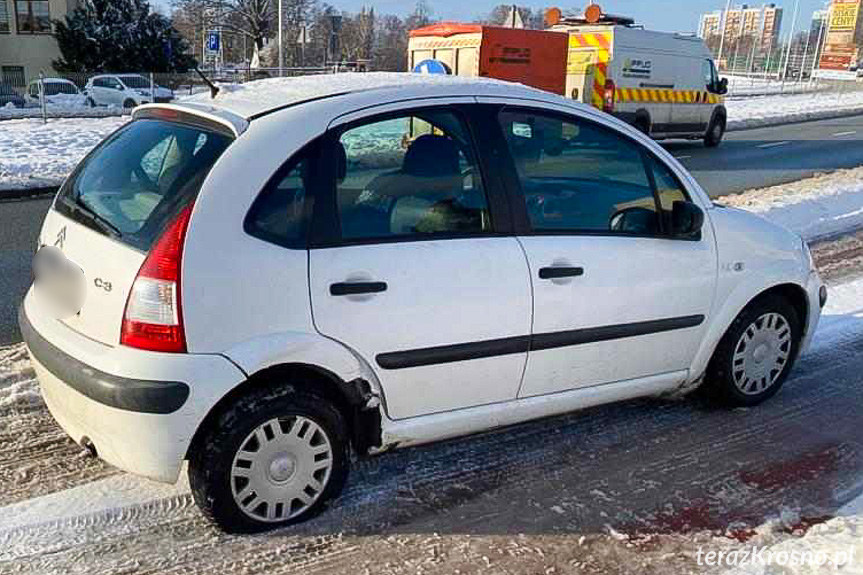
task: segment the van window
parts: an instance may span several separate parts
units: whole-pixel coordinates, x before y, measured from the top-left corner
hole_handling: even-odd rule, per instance
[[[207,174],[232,140],[229,136],[199,127],[154,119],[139,119],[126,125],[100,144],[82,163],[58,194],[54,208],[66,216],[142,251],[148,251],[153,241],[180,210],[195,198]]]

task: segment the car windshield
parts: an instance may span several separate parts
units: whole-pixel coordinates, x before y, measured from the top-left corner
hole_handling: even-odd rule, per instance
[[[74,84],[67,82],[54,82],[46,81],[44,84],[44,92],[46,96],[52,96],[60,94],[64,94],[75,95],[79,93]]]
[[[131,76],[123,76],[119,77],[124,84],[128,87],[133,88],[141,88],[141,89],[150,87],[150,81],[141,76],[133,75]]]
[[[182,208],[195,198],[205,177],[232,140],[228,135],[196,126],[154,119],[139,119],[128,124],[113,134],[85,159],[60,192],[55,206],[58,211],[95,229],[115,235],[120,241],[146,252],[166,225]]]

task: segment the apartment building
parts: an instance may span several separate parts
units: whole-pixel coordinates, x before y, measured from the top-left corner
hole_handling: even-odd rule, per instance
[[[699,30],[699,35],[706,39],[724,34],[726,42],[733,42],[740,39],[755,39],[763,52],[772,48],[778,40],[781,26],[783,9],[773,4],[769,4],[761,6],[751,6],[744,4],[726,11],[716,11],[702,15]]]
[[[0,0],[0,81],[22,88],[30,80],[37,77],[40,71],[52,73],[52,61],[60,56],[57,44],[52,34],[52,20],[60,19],[75,8],[78,0]]]
[[[722,11],[714,11],[714,12],[703,14],[700,20],[698,36],[704,39],[708,39],[720,35],[722,23]]]

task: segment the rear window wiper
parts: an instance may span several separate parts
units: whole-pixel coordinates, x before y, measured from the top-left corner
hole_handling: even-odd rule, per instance
[[[114,238],[119,238],[123,235],[120,229],[106,218],[97,213],[93,208],[82,199],[79,195],[74,198],[70,207],[75,215],[84,217],[103,232]]]

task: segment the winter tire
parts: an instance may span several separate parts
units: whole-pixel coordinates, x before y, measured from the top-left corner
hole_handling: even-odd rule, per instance
[[[190,458],[189,475],[193,497],[206,516],[226,532],[253,533],[307,520],[322,511],[328,503],[341,492],[349,469],[348,434],[344,418],[336,408],[324,399],[287,385],[280,388],[257,391],[243,397],[222,413],[197,445]]]
[[[796,360],[802,334],[802,327],[797,313],[786,299],[778,296],[765,296],[749,304],[733,322],[718,345],[710,362],[706,376],[708,390],[725,403],[734,406],[755,406],[767,400],[778,392]]]
[[[726,129],[726,119],[720,115],[715,115],[711,123],[704,138],[705,147],[714,148],[719,146],[723,139]]]
[[[132,99],[128,99],[123,102],[123,107],[126,109],[131,109],[135,107],[136,107],[136,103]]]

